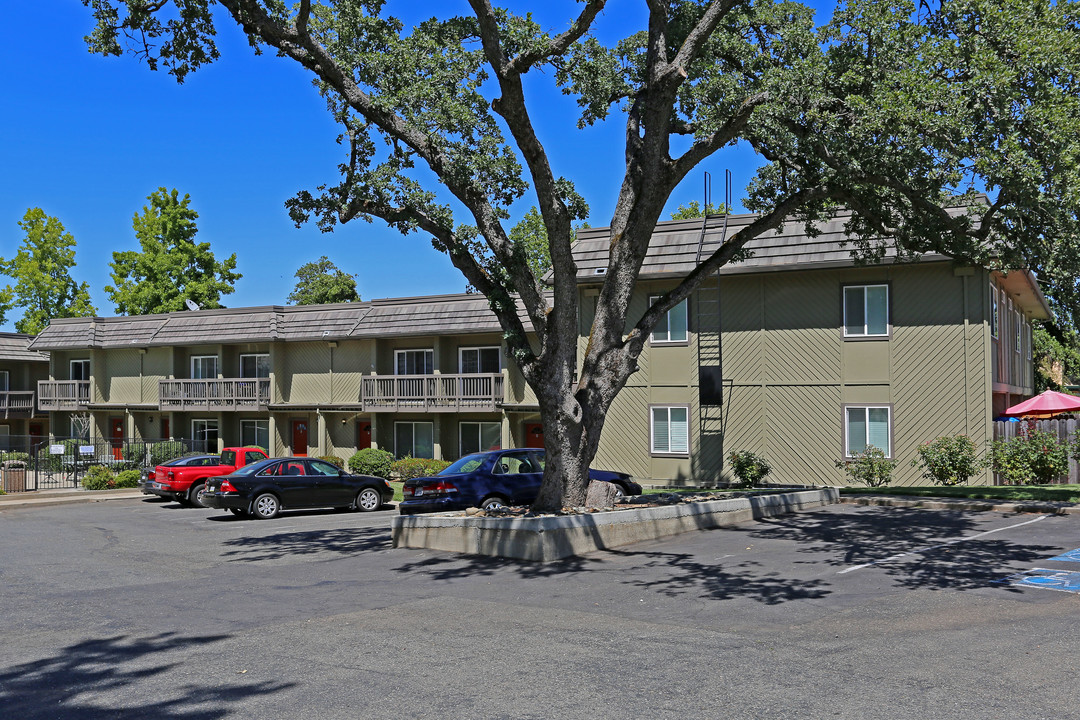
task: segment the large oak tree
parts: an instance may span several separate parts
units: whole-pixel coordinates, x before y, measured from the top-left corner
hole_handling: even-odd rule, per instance
[[[902,258],[933,249],[970,262],[1005,268],[1029,265],[1048,273],[1075,274],[1080,56],[1075,2],[1039,0],[963,0],[910,2],[853,0],[838,7],[829,24],[816,28],[809,7],[771,0],[643,0],[648,21],[615,43],[604,43],[594,27],[626,5],[602,0],[566,4],[567,25],[549,33],[528,15],[471,0],[468,15],[434,18],[407,29],[376,0],[286,4],[277,0],[86,0],[98,21],[89,45],[97,52],[116,55],[128,48],[179,79],[216,58],[215,24],[232,18],[257,48],[269,48],[309,69],[348,141],[339,181],[300,194],[287,204],[298,223],[313,218],[325,229],[356,218],[380,218],[399,230],[427,232],[499,316],[507,348],[539,399],[549,459],[537,508],[580,503],[608,409],[633,371],[653,324],[719,267],[740,256],[746,243],[790,217],[813,222],[841,204],[855,211],[849,227],[855,250],[872,260],[894,242]],[[578,298],[571,246],[574,222],[587,214],[586,203],[553,165],[537,131],[523,80],[539,74],[578,100],[580,128],[612,117],[625,123],[625,164],[610,228],[610,257],[585,353],[578,358]],[[743,204],[760,215],[638,317],[628,317],[628,306],[656,223],[672,191],[702,161],[738,141],[752,147],[762,159]],[[546,228],[552,268],[550,295],[504,227],[510,205],[530,193]],[[950,206],[979,204],[972,213],[948,212]]]

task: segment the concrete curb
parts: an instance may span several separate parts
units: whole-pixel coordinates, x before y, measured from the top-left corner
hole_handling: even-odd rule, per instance
[[[834,487],[812,490],[591,514],[526,518],[469,517],[457,515],[419,515],[394,517],[392,522],[393,547],[430,549],[539,562],[549,562],[590,552],[693,531],[707,529],[819,507],[838,502],[840,491]]]
[[[7,494],[0,496],[0,509],[7,507],[19,507],[33,505],[57,505],[135,499],[152,497],[143,494],[138,490],[123,489],[121,490],[104,490],[96,491],[78,490],[56,491],[49,490]]]
[[[988,500],[956,499],[948,498],[918,498],[883,495],[858,495],[854,496],[842,496],[839,501],[842,504],[852,504],[868,506],[881,506],[926,509],[982,512],[1068,514],[1080,514],[1080,506],[1074,503],[1045,501],[1007,502]]]

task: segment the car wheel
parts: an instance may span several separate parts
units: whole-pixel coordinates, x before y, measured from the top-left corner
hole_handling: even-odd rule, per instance
[[[493,496],[485,499],[481,504],[481,509],[486,510],[499,509],[507,507],[506,503],[501,497]]]
[[[238,508],[229,508],[229,512],[230,512],[235,516],[242,517],[247,515],[247,512],[245,510]]]
[[[202,496],[206,493],[205,483],[199,483],[193,486],[189,491],[188,498],[188,504],[197,507],[205,507],[202,501]]]
[[[625,487],[618,483],[613,483],[616,489],[615,496],[616,499],[626,497],[627,493]]]
[[[381,505],[381,497],[378,491],[372,488],[364,488],[357,496],[355,503],[356,509],[362,512],[371,512],[377,510]]]
[[[256,498],[252,506],[252,513],[259,519],[271,519],[277,516],[280,510],[280,503],[277,497],[271,493],[263,493]]]

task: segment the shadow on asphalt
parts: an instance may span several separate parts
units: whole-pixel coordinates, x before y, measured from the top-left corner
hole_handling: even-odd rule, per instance
[[[334,553],[344,555],[373,550],[382,550],[391,548],[391,536],[388,528],[339,528],[338,529],[284,532],[263,536],[238,538],[222,541],[222,547],[229,548],[222,553],[222,557],[231,562],[255,562],[308,555]],[[246,521],[240,518],[233,518],[238,521]]]
[[[210,720],[231,715],[240,704],[292,687],[292,683],[263,681],[242,683],[234,681],[231,673],[211,672],[197,684],[181,682],[169,673],[184,660],[184,652],[200,646],[207,646],[230,637],[225,635],[195,637],[165,633],[148,637],[119,636],[83,641],[60,650],[56,655],[0,670],[0,703],[5,717],[32,720],[60,717],[77,720],[163,718],[182,718],[186,720]],[[115,693],[129,690],[132,684],[150,681],[171,689],[170,700],[156,700],[139,704],[135,694],[130,705],[115,707]]]

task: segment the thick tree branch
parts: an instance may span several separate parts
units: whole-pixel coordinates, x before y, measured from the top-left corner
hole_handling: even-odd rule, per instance
[[[588,32],[595,18],[606,4],[606,0],[589,0],[579,16],[574,21],[568,30],[552,39],[542,48],[538,48],[528,52],[523,52],[509,62],[505,70],[510,74],[523,74],[537,63],[552,57],[562,55],[575,42]]]

